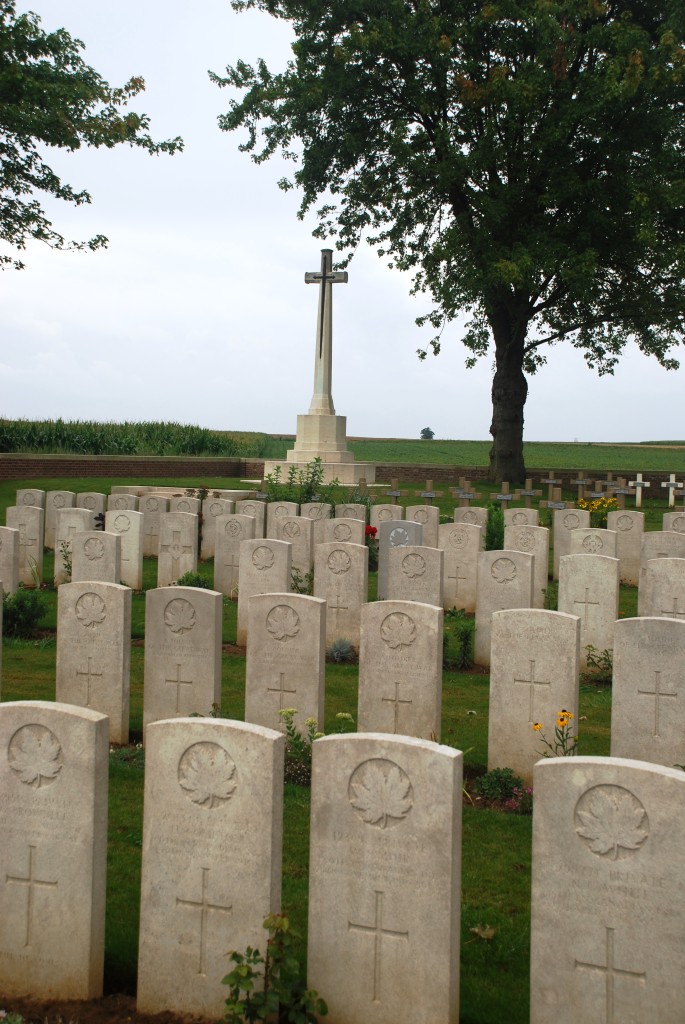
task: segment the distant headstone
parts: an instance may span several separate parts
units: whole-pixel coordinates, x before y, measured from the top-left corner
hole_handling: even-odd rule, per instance
[[[312,542],[314,546],[324,540],[325,523],[332,517],[333,511],[332,505],[320,502],[311,502],[302,504],[300,511],[300,516],[306,518],[311,519],[314,525]]]
[[[16,491],[16,505],[21,507],[25,505],[39,507],[45,509],[46,501],[46,494],[45,490],[31,488],[29,489],[20,489]]]
[[[165,1011],[214,1019],[222,1017],[227,991],[220,981],[230,967],[226,956],[228,949],[264,948],[263,918],[280,910],[284,737],[274,731],[245,723],[186,718],[150,724],[146,741],[145,801],[137,1007],[140,1013],[155,1014]]]
[[[306,719],[313,718],[319,728],[323,725],[324,701],[326,602],[317,598],[288,592],[279,594],[264,594],[251,597],[249,601],[245,696],[245,720],[283,731],[285,726],[279,712],[287,707],[296,709],[295,728],[306,734]]]
[[[325,521],[324,524],[323,542],[331,542],[361,544],[365,544],[365,533],[366,527],[363,520],[351,518],[333,518]]]
[[[475,612],[477,587],[478,555],[482,547],[482,527],[465,523],[443,524],[439,527],[438,545],[444,551],[443,604],[445,609],[453,608],[462,609],[468,612]]]
[[[299,508],[298,503],[290,501],[277,501],[268,503],[266,509],[266,537],[278,539],[278,529],[277,520],[283,517],[298,516]]]
[[[535,767],[534,794],[531,948],[531,1024],[558,1024],[563,1020],[615,1024],[628,1021],[679,1024],[685,1002],[685,974],[682,970],[682,951],[685,946],[685,914],[680,896],[682,884],[682,851],[685,846],[685,820],[681,812],[685,797],[685,772],[618,758],[574,757],[542,760]],[[559,885],[566,894],[562,928],[559,917]]]
[[[438,548],[439,509],[431,505],[415,505],[406,507],[405,514],[405,520],[419,523],[423,528],[423,545],[429,547]]]
[[[19,573],[20,537],[19,530],[8,527],[0,527],[0,579],[4,594],[15,594],[18,588]]]
[[[139,496],[129,493],[113,493],[109,495],[107,502],[107,511],[138,511],[139,507]]]
[[[587,665],[587,648],[590,644],[599,652],[614,649],[614,628],[618,613],[619,591],[619,559],[601,555],[575,555],[563,555],[560,561],[558,598],[558,610],[581,617],[581,669]]]
[[[506,549],[480,552],[478,564],[478,584],[475,620],[475,663],[487,667],[490,663],[491,629],[493,612],[513,608],[533,608],[533,587],[534,557],[531,553]]]
[[[410,545],[406,547],[390,548],[388,552],[388,573],[386,597],[390,600],[400,600],[417,601],[443,608],[443,595],[444,553],[436,547],[428,547],[424,545]]]
[[[379,546],[378,559],[377,596],[379,600],[386,599],[388,595],[388,553],[391,548],[422,544],[423,534],[423,528],[421,524],[399,520],[387,520],[381,522],[378,533]]]
[[[648,531],[643,534],[641,540],[640,573],[638,599],[638,615],[642,614],[640,593],[644,593],[643,583],[648,561],[655,558],[685,558],[685,535],[675,531]]]
[[[213,558],[215,554],[217,517],[233,514],[235,503],[230,500],[218,498],[206,498],[202,504],[202,532],[200,556],[203,561]]]
[[[190,496],[174,496],[170,498],[169,507],[169,512],[179,512],[199,515],[202,505],[201,499]]]
[[[334,511],[336,518],[341,518],[362,519],[366,525],[368,514],[368,509],[366,505],[359,503],[348,503],[346,504],[337,504]]]
[[[485,528],[487,525],[487,508],[479,506],[471,506],[469,507],[463,507],[455,508],[453,514],[453,519],[454,523],[461,523],[483,527],[483,543]]]
[[[615,531],[588,527],[571,531],[569,538],[569,547],[568,554],[596,554],[616,557],[617,540]]]
[[[107,503],[107,495],[99,492],[81,492],[76,495],[76,500],[75,504],[77,508],[86,508],[91,514],[91,523],[88,528],[93,530],[104,527],[104,519]]]
[[[6,519],[7,527],[17,529],[19,536],[19,560],[18,573],[19,582],[27,586],[35,585],[34,573],[39,583],[43,581],[44,519],[46,514],[42,508],[35,506],[22,506],[8,506],[6,513]]]
[[[242,646],[246,644],[248,633],[248,614],[249,600],[252,596],[269,593],[286,593],[290,591],[291,583],[292,546],[289,542],[277,541],[271,538],[257,538],[252,541],[242,541],[240,548],[240,554],[237,629],[237,644]]]
[[[86,509],[80,509],[73,506],[59,510],[55,514],[54,541],[55,550],[54,557],[54,583],[56,587],[70,580],[69,565],[72,555],[72,543],[75,533],[89,530],[90,520],[90,512]]]
[[[56,699],[60,702],[94,710],[108,716],[110,742],[124,744],[128,742],[129,732],[130,659],[131,643],[131,589],[118,584],[87,581],[63,584],[58,590],[56,675]]]
[[[579,681],[580,623],[578,616],[538,609],[518,609],[495,612],[492,619],[488,745],[488,771],[508,767],[528,785],[532,785],[533,767],[542,755],[542,743],[532,724],[540,723],[545,734],[552,739],[558,714],[562,709],[572,713],[577,728]]]
[[[188,572],[197,572],[198,558],[198,518],[194,513],[169,512],[161,515],[158,566],[158,587],[164,587],[176,582],[181,576]]]
[[[526,551],[534,556],[533,607],[540,609],[544,608],[546,595],[549,583],[549,530],[543,527],[522,525],[505,525],[504,536],[504,546],[508,549]]]
[[[504,521],[505,527],[510,526],[523,527],[527,526],[536,527],[539,525],[539,514],[537,509],[527,508],[504,508]]]
[[[639,615],[643,616],[685,619],[685,558],[657,558],[648,560],[639,595]]]
[[[266,512],[267,506],[266,502],[250,499],[236,500],[235,505],[235,514],[249,515],[255,518],[255,539],[264,537],[266,520]]]
[[[460,881],[462,752],[426,741],[378,734],[349,736],[329,736],[314,743],[313,754],[308,949],[308,984],[325,996],[331,1020],[354,1024],[395,1024],[412,1021],[434,1024],[456,1024],[459,1018]]]
[[[143,537],[143,556],[158,558],[159,549],[160,521],[161,514],[169,511],[169,499],[163,495],[151,494],[140,498],[139,511],[144,514]]]
[[[368,549],[365,544],[353,544],[330,541],[317,545],[315,551],[314,574],[314,596],[327,601],[325,645],[327,645],[340,638],[346,639],[358,649],[360,641],[361,610],[368,598]]]
[[[109,748],[106,716],[90,710],[53,702],[23,701],[0,703],[0,909],[0,990],[5,997],[27,997],[40,1000],[92,1000],[102,995],[104,954]]]
[[[401,601],[379,601],[366,604],[362,610],[362,622],[360,656],[358,732],[383,732],[420,737],[424,739],[439,738],[440,732],[442,688],[442,644],[443,608],[415,602]]]
[[[379,504],[377,505],[372,505],[370,509],[370,518],[369,522],[371,526],[375,526],[379,530],[382,523],[392,521],[402,520],[404,514],[404,510],[402,506],[393,504]]]
[[[314,539],[314,522],[306,516],[279,516],[275,521],[276,539],[290,543],[292,547],[292,570],[300,575],[303,580],[312,569],[313,563]]]
[[[145,514],[134,511],[128,511],[108,510],[105,516],[105,531],[119,534],[121,538],[121,582],[135,591],[143,590],[143,550]]]
[[[644,513],[630,510],[609,511],[607,524],[608,529],[616,532],[616,555],[619,559],[621,582],[633,586],[638,586],[642,535],[644,531]]]
[[[209,715],[214,705],[221,705],[222,595],[214,591],[189,587],[165,587],[146,592],[143,726],[145,731],[151,722],[166,718],[183,717],[193,714]]]
[[[75,533],[72,538],[71,545],[72,568],[71,575],[71,582],[86,580],[114,583],[119,583],[121,579],[121,538],[119,534],[96,530],[88,530]]]
[[[224,514],[214,519],[215,540],[214,563],[214,589],[229,597],[235,598],[238,592],[240,556],[240,545],[244,540],[253,540],[256,521],[254,517],[236,514]]]
[[[662,527],[663,531],[672,531],[680,533],[685,533],[685,512],[681,511],[664,513],[662,519],[663,525]]]
[[[559,560],[561,556],[570,553],[570,536],[572,532],[580,528],[590,528],[590,513],[586,510],[569,507],[559,508],[553,511],[553,580],[559,580]]]
[[[46,492],[45,501],[45,534],[44,543],[46,548],[55,549],[55,533],[57,513],[64,509],[73,508],[75,505],[75,492],[60,490]]]

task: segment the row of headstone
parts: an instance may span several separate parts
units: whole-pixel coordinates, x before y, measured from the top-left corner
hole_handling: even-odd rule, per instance
[[[307,983],[326,999],[331,1019],[356,1024],[394,1024],[401,1019],[456,1024],[459,1018],[459,969],[462,752],[430,742],[381,733],[326,737],[313,745]],[[579,757],[544,760],[535,765],[531,913],[531,1022],[555,1024],[573,1010],[573,1020],[680,1022],[685,998],[685,976],[679,966],[685,933],[680,855],[684,842],[685,773],[632,759]],[[280,909],[284,737],[274,730],[233,722],[183,718],[150,725],[146,763],[138,984],[138,1010],[218,1017],[223,1012],[227,949],[263,948],[262,920]],[[101,995],[104,957],[108,745],[106,716],[60,704],[25,702],[0,705],[0,989],[8,996],[41,999],[93,999]],[[569,896],[559,925],[559,878]],[[64,942],[64,921],[69,921],[69,942]]]

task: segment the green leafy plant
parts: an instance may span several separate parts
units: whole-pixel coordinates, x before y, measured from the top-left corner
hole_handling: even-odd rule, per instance
[[[300,935],[290,926],[289,918],[282,914],[270,914],[262,924],[269,933],[266,956],[262,956],[259,950],[248,946],[244,954],[233,950],[228,954],[234,966],[222,983],[229,987],[224,1020],[227,1024],[246,1024],[259,1021],[272,1021],[276,1024],[317,1024],[319,1017],[328,1014],[326,1003],[315,990],[307,988],[303,979],[303,972],[295,951],[295,944]]]
[[[485,540],[485,546],[486,550],[501,550],[504,546],[504,513],[501,504],[496,502],[490,502],[488,506]]]
[[[291,570],[291,592],[299,594],[313,595],[314,573],[313,569],[303,575],[298,568],[294,567]]]
[[[37,590],[27,590],[20,587],[15,594],[5,594],[3,598],[3,632],[5,637],[28,639],[33,638],[41,618],[46,614],[47,604],[43,595]]]
[[[176,582],[175,586],[182,586],[206,589],[211,589],[209,582],[202,577],[199,573],[191,571],[186,571]]]
[[[452,609],[446,613],[445,619],[448,627],[445,631],[443,639],[443,669],[453,671],[468,671],[474,665],[475,621],[471,618],[467,617],[463,609]]]
[[[545,588],[544,607],[545,609],[554,611],[558,610],[558,581],[548,580],[547,587]]]
[[[316,719],[310,717],[305,720],[305,732],[300,732],[295,725],[294,720],[298,712],[296,708],[284,708],[279,711],[286,732],[285,781],[308,786],[311,780],[312,743],[324,734],[318,730]]]
[[[539,753],[544,757],[564,757],[576,755],[579,739],[578,735],[574,735],[571,723],[574,717],[573,713],[563,709],[557,714],[554,730],[554,738],[550,740],[544,735],[542,723],[536,722],[532,724],[533,730],[537,732],[545,748]]]
[[[340,734],[354,731],[355,724],[353,716],[347,712],[338,712],[336,715],[337,727],[336,731]]]
[[[591,644],[585,646],[587,670],[582,675],[582,681],[605,684],[611,684],[613,673],[613,651],[610,649],[605,649],[601,651]]]
[[[512,800],[515,790],[524,788],[523,780],[519,777],[515,776],[511,768],[504,767],[502,768],[495,768],[475,780],[473,788],[477,795],[487,800],[500,801]]]
[[[63,565],[62,577],[62,582],[70,582],[72,577],[73,559],[71,545],[70,541],[65,540],[60,541],[60,552]]]
[[[341,487],[337,479],[324,484],[325,468],[320,457],[316,457],[303,468],[291,465],[288,470],[287,478],[283,480],[280,466],[276,467],[273,473],[268,474],[265,479],[267,501],[292,501],[301,505],[316,501],[334,504],[336,494]]]

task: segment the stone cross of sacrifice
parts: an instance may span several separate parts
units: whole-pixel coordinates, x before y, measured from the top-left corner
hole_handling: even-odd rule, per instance
[[[321,252],[321,270],[317,272],[305,272],[305,283],[318,283],[320,287],[320,296],[317,325],[317,343],[315,359],[314,391],[308,414],[335,415],[332,394],[332,285],[336,283],[348,283],[348,272],[332,272],[332,250],[324,248]]]

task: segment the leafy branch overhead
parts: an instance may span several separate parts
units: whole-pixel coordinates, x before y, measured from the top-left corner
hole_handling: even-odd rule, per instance
[[[148,116],[125,109],[130,101],[145,89],[144,79],[135,76],[120,87],[113,88],[80,57],[85,45],[62,28],[45,33],[37,16],[31,12],[17,16],[14,0],[0,0],[0,239],[14,249],[23,250],[30,239],[42,241],[57,249],[98,249],[108,243],[102,234],[84,242],[67,241],[53,226],[37,198],[41,193],[76,205],[92,202],[87,190],[75,190],[55,173],[44,158],[45,147],[75,151],[84,146],[111,148],[123,142],[147,150],[150,154],[173,153],[183,149],[181,138],[157,142],[150,137]],[[15,256],[0,252],[0,267],[23,268],[23,263]]]
[[[434,325],[433,352],[439,352],[445,328],[463,314],[471,318],[462,332],[469,365],[494,347],[492,478],[522,480],[523,411],[527,395],[526,374],[534,373],[553,345],[567,338],[599,373],[611,373],[629,339],[668,368],[676,366],[670,351],[685,334],[685,10],[681,0],[402,0],[232,0],[235,10],[255,8],[291,23],[295,37],[292,60],[278,73],[239,61],[214,82],[240,92],[220,121],[222,129],[246,131],[241,147],[259,162],[281,152],[294,159],[294,172],[281,186],[302,190],[301,214],[316,209],[321,237],[334,236],[347,261],[363,237],[393,264],[414,274],[414,291],[429,294],[434,307],[421,321]]]

